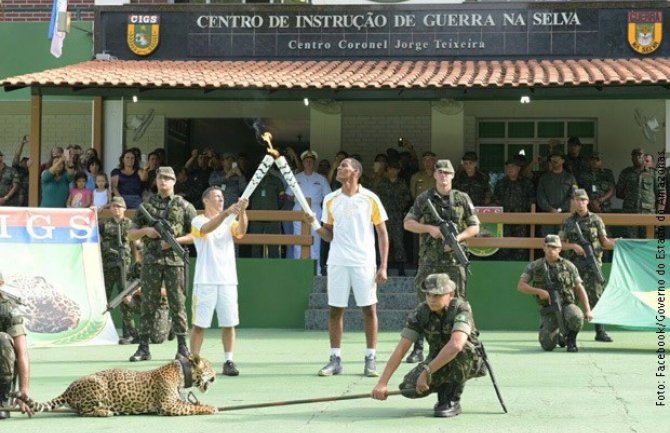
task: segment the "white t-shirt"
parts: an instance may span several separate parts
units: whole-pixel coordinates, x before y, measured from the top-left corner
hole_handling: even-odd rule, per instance
[[[223,223],[213,231],[207,234],[202,234],[199,230],[210,220],[202,213],[192,220],[191,227],[195,246],[198,254],[195,267],[194,284],[238,285],[233,235],[237,233],[237,221],[230,225]]]
[[[374,226],[388,220],[387,214],[377,195],[360,185],[359,191],[352,196],[348,196],[342,192],[341,188],[327,195],[324,200],[322,222],[333,226],[333,239],[331,243],[327,264],[332,265],[354,266],[375,265],[375,251]]]

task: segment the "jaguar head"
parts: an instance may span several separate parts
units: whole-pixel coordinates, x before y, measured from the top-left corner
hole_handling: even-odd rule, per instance
[[[191,354],[188,359],[192,367],[192,380],[193,386],[198,388],[204,394],[214,382],[216,377],[216,373],[210,361],[196,354]]]

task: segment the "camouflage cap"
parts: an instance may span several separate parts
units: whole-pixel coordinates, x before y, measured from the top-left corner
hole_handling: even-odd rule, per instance
[[[639,147],[638,148],[634,148],[631,152],[631,156],[642,155],[644,155],[645,152],[644,152],[643,148]]]
[[[567,142],[568,145],[579,146],[583,145],[578,137],[569,137],[568,141]]]
[[[389,161],[387,167],[390,168],[397,169],[401,169],[401,166],[399,161],[394,159],[394,160]]]
[[[593,152],[590,157],[592,159],[600,159],[600,152]]]
[[[111,199],[110,205],[116,205],[123,208],[127,208],[126,203],[123,197],[119,196],[116,196]]]
[[[163,167],[159,167],[156,171],[156,176],[157,178],[161,176],[169,178],[176,181],[176,177],[173,168],[169,166],[161,166]]]
[[[444,273],[438,274],[431,274],[423,281],[422,286],[422,292],[429,294],[438,295],[442,295],[450,293],[455,291],[455,284],[450,278],[448,274]]]
[[[426,151],[422,154],[422,158],[430,157],[431,158],[436,158],[436,154],[434,152],[430,151]]]
[[[552,234],[545,236],[544,243],[547,247],[548,246],[561,248],[562,246],[561,241],[558,235]]]
[[[581,188],[575,190],[573,196],[574,199],[587,199],[589,198],[587,193],[585,189],[581,189]]]
[[[434,170],[437,171],[441,171],[449,173],[454,173],[454,169],[452,164],[450,160],[446,159],[440,159],[435,163]]]

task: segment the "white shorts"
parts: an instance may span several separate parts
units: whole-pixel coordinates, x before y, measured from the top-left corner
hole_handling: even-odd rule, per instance
[[[219,327],[233,327],[239,324],[238,300],[237,285],[225,285],[195,284],[192,299],[192,323],[201,328],[210,328],[214,312],[216,310]]]
[[[348,306],[348,302],[350,290],[353,290],[355,300],[357,306],[362,307],[369,306],[377,303],[376,286],[375,278],[376,274],[376,266],[351,266],[329,265],[327,271],[327,279],[328,301],[329,306],[344,308]]]

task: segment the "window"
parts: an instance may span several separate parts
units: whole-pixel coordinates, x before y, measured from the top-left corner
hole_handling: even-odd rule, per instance
[[[574,136],[579,138],[582,144],[581,156],[589,157],[596,148],[596,121],[592,119],[479,119],[477,123],[477,131],[478,135],[476,140],[480,169],[492,172],[502,172],[506,160],[522,152],[528,160],[534,161],[536,156],[547,157],[550,140],[557,140],[559,144],[559,149],[566,153],[568,138]]]

